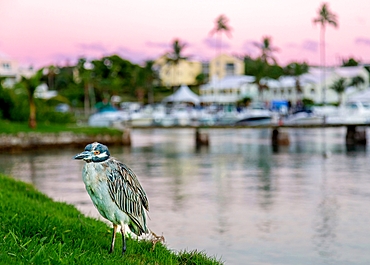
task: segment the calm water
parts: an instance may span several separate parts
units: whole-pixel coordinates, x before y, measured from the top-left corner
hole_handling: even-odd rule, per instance
[[[196,151],[194,144],[194,133],[191,129],[171,130],[136,130],[132,132],[133,147],[110,147],[111,154],[131,167],[138,176],[149,197],[150,205],[150,228],[158,234],[163,233],[170,248],[177,250],[185,249],[190,250],[197,249],[220,258],[227,264],[336,264],[370,264],[370,151],[368,147],[353,149],[344,144],[345,129],[341,128],[323,129],[289,130],[291,145],[274,150],[270,144],[270,130],[245,129],[209,130],[210,146]],[[70,149],[57,150],[29,152],[18,154],[0,154],[0,171],[35,185],[38,189],[55,199],[73,204],[84,213],[99,218],[86,192],[81,177],[83,162],[72,160],[73,156],[82,150]]]

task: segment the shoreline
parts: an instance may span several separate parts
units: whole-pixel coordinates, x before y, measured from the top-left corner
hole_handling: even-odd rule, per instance
[[[57,202],[39,191],[32,185],[0,173],[0,190],[1,198],[0,202],[2,226],[0,226],[0,236],[3,242],[0,246],[0,260],[5,264],[26,264],[30,263],[37,264],[45,263],[54,264],[120,264],[124,263],[132,265],[141,264],[192,264],[213,265],[224,264],[221,260],[197,250],[187,251],[175,251],[170,249],[164,244],[159,242],[155,244],[146,240],[139,241],[132,239],[127,240],[127,251],[124,256],[117,250],[113,253],[109,253],[109,247],[111,236],[111,229],[106,223],[84,215],[73,206],[64,202]],[[117,248],[123,243],[119,235],[116,240]]]
[[[79,147],[84,146],[92,142],[103,142],[110,145],[130,145],[126,140],[125,142],[124,133],[120,135],[115,135],[103,134],[94,136],[81,133],[75,133],[68,131],[63,132],[53,133],[29,132],[20,132],[16,134],[6,134],[4,133],[0,134],[0,151],[7,151],[11,152],[18,151],[33,149],[37,149],[59,147],[63,146],[74,147]]]

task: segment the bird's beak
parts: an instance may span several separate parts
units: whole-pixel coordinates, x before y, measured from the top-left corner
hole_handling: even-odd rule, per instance
[[[77,154],[78,155],[74,156],[74,159],[79,159],[79,160],[83,159],[84,160],[90,160],[92,158],[91,153],[92,152],[86,151],[81,152],[83,153]]]

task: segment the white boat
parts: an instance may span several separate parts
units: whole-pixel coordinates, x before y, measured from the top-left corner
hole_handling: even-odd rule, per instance
[[[182,126],[187,126],[192,124],[193,118],[193,110],[185,105],[179,104],[181,105],[177,105],[172,108],[169,115],[174,119],[175,123],[175,125]]]
[[[324,120],[324,116],[316,114],[316,113],[308,111],[302,111],[290,115],[282,120],[282,124],[288,125],[303,124],[323,124]]]
[[[353,102],[348,102],[338,108],[336,113],[328,116],[326,118],[326,123],[331,124],[369,124],[370,122],[370,102],[364,102],[357,101]]]
[[[170,115],[167,113],[169,112],[165,106],[161,104],[155,106],[152,113],[153,121],[153,125],[158,126],[162,126],[167,127],[176,125],[175,124],[175,119]]]
[[[238,119],[235,124],[240,125],[250,125],[267,124],[271,123],[272,117],[273,117],[273,113],[269,110],[265,108],[260,104],[254,104],[247,108],[238,114]]]
[[[216,122],[216,118],[214,114],[210,110],[206,109],[200,109],[202,110],[198,110],[197,117],[197,123],[200,125],[206,125],[210,126],[215,124]]]
[[[114,123],[122,122],[126,122],[129,120],[129,116],[127,112],[123,111],[113,110],[115,109],[109,109],[109,110],[96,113],[91,115],[88,120],[88,125],[94,127],[112,127]]]
[[[135,112],[130,113],[130,121],[132,126],[149,126],[153,125],[153,117],[152,112],[153,114],[153,108],[149,105],[144,108],[139,110],[133,111]]]

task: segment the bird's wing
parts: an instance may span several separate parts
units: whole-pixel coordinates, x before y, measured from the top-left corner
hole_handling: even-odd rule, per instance
[[[149,207],[148,200],[146,194],[144,190],[140,184],[135,174],[129,167],[122,163],[116,160],[110,160],[110,172],[108,175],[108,181],[109,193],[112,199],[121,210],[127,214],[132,220],[143,232],[147,232],[146,223],[146,217],[145,210],[149,211]]]

